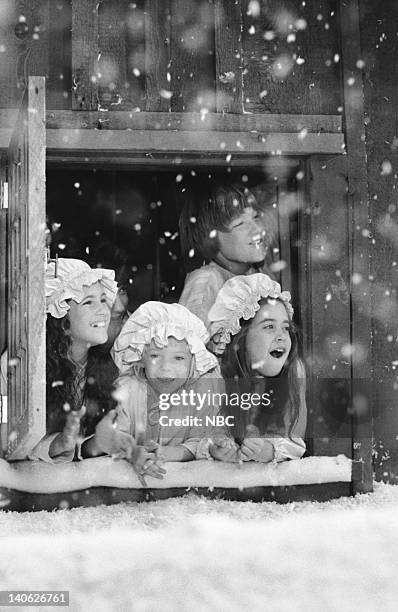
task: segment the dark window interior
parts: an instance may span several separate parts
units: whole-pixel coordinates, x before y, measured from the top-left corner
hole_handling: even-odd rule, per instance
[[[127,171],[81,170],[63,170],[52,168],[47,170],[47,215],[52,234],[51,255],[80,258],[92,265],[116,269],[117,280],[128,288],[130,312],[145,301],[152,299],[172,302],[178,300],[184,283],[185,271],[180,255],[178,220],[184,201],[192,190],[205,192],[212,181],[223,179],[249,187],[255,194],[259,205],[263,211],[270,244],[268,263],[274,270],[274,277],[297,298],[298,258],[297,220],[298,216],[296,169],[288,176],[265,176],[262,169],[214,169],[203,167],[193,169],[144,171],[138,170]]]

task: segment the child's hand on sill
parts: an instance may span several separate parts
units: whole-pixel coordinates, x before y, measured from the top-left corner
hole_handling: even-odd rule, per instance
[[[267,439],[261,438],[248,437],[243,440],[240,450],[240,456],[242,461],[254,461],[267,463],[272,461],[274,457],[274,448],[271,442]]]
[[[215,355],[217,356],[221,356],[224,352],[227,344],[226,342],[221,340],[222,336],[221,332],[214,334],[205,347],[209,350]]]
[[[226,438],[220,439],[215,439],[213,443],[209,445],[209,452],[211,456],[215,459],[219,461],[228,462],[235,462],[235,463],[240,461],[239,450],[239,446],[232,439]]]
[[[149,441],[143,446],[136,445],[135,449],[129,460],[133,467],[141,484],[147,486],[145,479],[148,476],[162,480],[167,471],[162,467],[163,463],[164,457],[160,455],[159,449],[159,445],[153,441]]]
[[[63,431],[56,436],[52,442],[49,449],[49,457],[54,458],[74,453],[78,440],[80,428],[80,422],[85,412],[85,408],[83,407],[78,411],[71,411],[67,413],[65,425]]]

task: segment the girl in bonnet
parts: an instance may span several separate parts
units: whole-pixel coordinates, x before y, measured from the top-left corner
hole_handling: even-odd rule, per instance
[[[119,453],[135,463],[149,459],[152,455],[139,452],[133,439],[115,429],[114,424],[116,402],[112,398],[113,383],[118,373],[108,351],[100,347],[107,342],[111,308],[117,293],[114,270],[94,269],[81,260],[61,258],[48,263],[46,274],[46,416],[47,434],[32,451],[31,458],[54,462],[66,461],[98,455]]]
[[[236,443],[234,447],[221,441],[213,445],[210,451],[215,458],[225,461],[254,461],[265,462],[299,458],[305,453],[304,437],[306,426],[305,375],[304,367],[298,356],[297,333],[292,320],[293,313],[289,292],[282,292],[279,284],[264,274],[255,274],[250,276],[236,276],[225,283],[209,312],[210,334],[220,333],[220,342],[226,346],[222,359],[222,372],[226,382],[227,392],[246,392],[246,398],[250,398],[243,411],[240,407],[235,413],[235,425],[232,432]]]
[[[116,397],[118,401],[117,422],[120,430],[132,435],[139,444],[160,445],[163,458],[167,461],[183,461],[208,457],[209,436],[217,436],[217,430],[208,425],[207,418],[216,416],[219,410],[219,394],[223,392],[224,386],[216,357],[206,349],[205,344],[208,340],[208,334],[202,322],[182,305],[161,303],[152,301],[142,305],[128,319],[115,342],[112,354],[121,374],[117,384]]]

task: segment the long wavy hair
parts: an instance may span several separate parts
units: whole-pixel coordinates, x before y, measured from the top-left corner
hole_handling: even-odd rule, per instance
[[[227,346],[221,361],[222,374],[226,382],[227,393],[257,393],[261,396],[264,392],[269,396],[270,406],[251,406],[248,410],[234,409],[235,423],[234,436],[240,442],[247,434],[249,424],[262,435],[266,433],[277,435],[286,435],[290,437],[300,415],[300,410],[306,410],[302,397],[305,386],[305,380],[299,377],[299,372],[304,372],[304,367],[298,353],[299,338],[296,326],[291,320],[289,332],[291,343],[291,348],[287,359],[280,373],[273,377],[259,377],[253,370],[248,362],[246,347],[247,334],[252,320],[241,319],[241,330],[235,335]],[[268,299],[264,298],[259,303],[260,307],[268,303]],[[231,408],[225,409],[231,415]]]
[[[47,433],[58,432],[63,430],[66,415],[65,404],[73,410],[79,410],[81,406],[77,399],[74,389],[74,384],[77,373],[76,366],[69,356],[71,344],[71,339],[67,332],[70,326],[68,315],[60,319],[48,315],[46,327],[46,419]],[[86,412],[81,422],[81,435],[89,435],[94,432],[96,424],[109,410],[115,407],[116,403],[112,396],[113,384],[118,375],[118,370],[109,353],[109,348],[106,344],[89,348],[85,374],[86,380],[83,392],[83,402],[86,407]]]

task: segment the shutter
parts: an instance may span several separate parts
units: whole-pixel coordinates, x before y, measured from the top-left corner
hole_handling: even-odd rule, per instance
[[[45,257],[45,79],[41,77],[30,77],[8,151],[8,182],[9,194],[7,259],[8,263],[8,436],[7,459],[24,459],[45,433],[45,293],[44,289]]]

